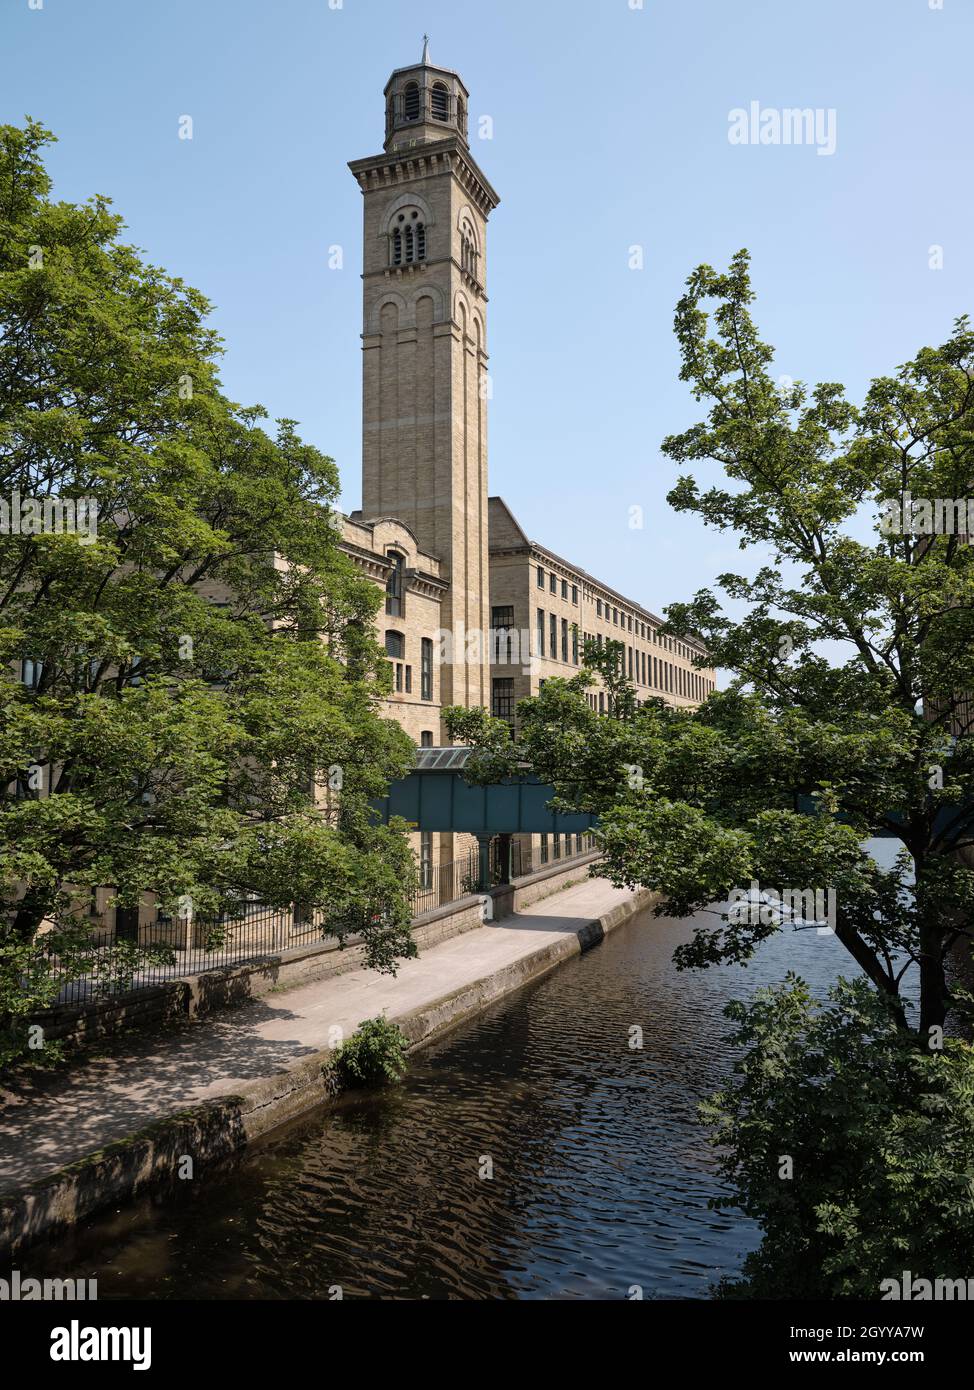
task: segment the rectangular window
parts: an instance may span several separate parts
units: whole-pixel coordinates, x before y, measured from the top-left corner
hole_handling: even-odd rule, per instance
[[[549,589],[552,594],[557,593],[558,580],[556,575],[552,572],[549,577]]]
[[[578,605],[578,589],[577,585],[572,585],[572,600],[571,600],[574,605]]]
[[[421,748],[431,748],[434,746],[433,741],[433,731],[421,731]]]
[[[561,858],[561,836],[556,834],[552,837],[553,841],[553,858],[557,860]]]
[[[433,644],[432,639],[425,638],[421,639],[421,698],[425,701],[433,701]]]
[[[619,619],[619,613],[617,608],[613,608],[612,613],[612,617],[614,625],[618,625]]]
[[[543,567],[539,565],[537,568],[537,587],[544,589],[544,571]]]
[[[598,617],[602,617],[602,604],[601,600],[596,600],[596,612]]]
[[[561,598],[566,601],[568,597],[568,585],[566,580],[562,579],[561,584]]]
[[[514,678],[504,678],[495,678],[492,682],[492,713],[494,717],[513,722],[514,714]]]
[[[634,660],[633,649],[630,645],[628,649],[628,675],[629,679],[632,679],[634,672]]]
[[[539,837],[540,841],[540,863],[544,864],[548,863],[549,856],[548,843],[548,837],[545,833]]]
[[[405,666],[405,689],[406,693],[411,693],[412,689],[412,669],[410,665]]]
[[[562,619],[561,624],[561,653],[562,661],[568,663],[568,623],[567,619]]]
[[[21,665],[21,679],[23,684],[30,689],[37,689],[40,684],[43,671],[43,661],[30,658],[23,658]]]
[[[537,611],[537,655],[541,656],[545,656],[545,617],[544,610],[539,608]]]
[[[402,693],[403,689],[403,673],[404,669],[402,663],[395,663],[395,688],[398,693]]]
[[[628,631],[631,632],[633,631],[633,619],[631,615],[628,618]]]
[[[399,552],[389,551],[387,557],[391,566],[386,585],[386,614],[392,616],[403,616],[403,592],[404,558]]]
[[[577,666],[579,665],[579,633],[577,627],[572,627],[572,663]]]
[[[599,706],[598,711],[600,715],[605,713],[604,692],[600,691],[598,694],[598,702]]]
[[[549,614],[549,621],[550,647],[550,656],[552,660],[557,660],[558,651],[557,632],[557,626],[558,622],[556,614]]]
[[[513,651],[513,642],[511,634],[514,626],[514,605],[492,607],[493,659],[494,664],[511,663]]]

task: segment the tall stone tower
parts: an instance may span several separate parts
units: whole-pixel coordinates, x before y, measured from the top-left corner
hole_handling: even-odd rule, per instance
[[[421,547],[439,558],[450,587],[442,608],[442,627],[453,634],[455,661],[440,668],[442,704],[489,705],[489,655],[485,640],[482,660],[464,661],[468,633],[485,633],[489,626],[487,476],[486,228],[498,197],[473,159],[467,140],[468,92],[457,73],[431,64],[427,41],[419,64],[394,71],[386,86],[386,134],[384,153],[349,163],[364,195],[363,452],[363,518],[397,518],[412,529]]]

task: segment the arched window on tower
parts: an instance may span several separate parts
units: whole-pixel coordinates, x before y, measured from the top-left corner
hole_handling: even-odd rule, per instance
[[[426,228],[422,216],[418,210],[408,208],[396,213],[390,233],[390,263],[394,266],[403,266],[425,261],[427,253]]]
[[[465,136],[467,134],[465,105],[461,97],[457,97],[457,124],[461,133]]]
[[[478,277],[478,255],[473,228],[469,221],[464,220],[461,226],[461,267],[464,272],[476,281]]]
[[[418,83],[409,82],[404,89],[403,98],[403,113],[405,121],[415,121],[419,119],[420,113],[420,96]]]
[[[433,85],[431,96],[431,108],[433,119],[446,122],[449,118],[449,100],[447,88],[443,83],[438,82]]]

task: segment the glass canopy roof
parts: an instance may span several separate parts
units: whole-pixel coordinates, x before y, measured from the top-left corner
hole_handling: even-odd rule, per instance
[[[425,771],[435,770],[448,771],[458,771],[463,769],[475,751],[470,745],[461,747],[419,748],[416,753],[415,769]]]

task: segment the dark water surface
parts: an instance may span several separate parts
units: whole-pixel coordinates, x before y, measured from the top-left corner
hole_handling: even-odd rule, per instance
[[[92,1221],[67,1240],[25,1252],[19,1261],[23,1275],[97,1278],[99,1298],[328,1298],[338,1285],[346,1298],[624,1298],[634,1284],[649,1298],[705,1297],[720,1274],[735,1272],[758,1238],[754,1226],[735,1212],[714,1213],[706,1203],[721,1192],[696,1103],[722,1083],[732,1066],[723,1007],[796,969],[822,995],[838,973],[854,974],[851,960],[832,936],[788,930],[764,944],[752,965],[678,974],[671,961],[673,947],[691,934],[691,925],[643,915],[611,935],[602,945],[494,1006],[413,1059],[407,1081],[392,1090],[355,1097],[295,1122],[239,1159],[181,1184],[178,1190]],[[643,1029],[643,1049],[629,1047],[632,1027]],[[494,1176],[480,1176],[489,1159]]]

